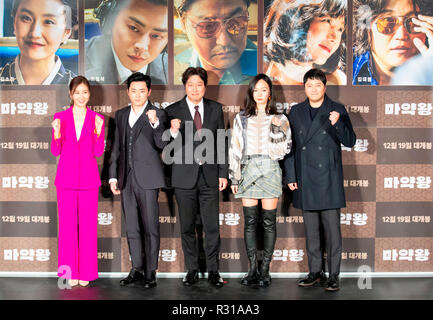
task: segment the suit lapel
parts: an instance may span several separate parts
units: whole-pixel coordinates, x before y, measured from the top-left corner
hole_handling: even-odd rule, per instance
[[[191,114],[190,110],[186,101],[186,96],[185,96],[181,103],[181,112],[183,113],[185,121],[193,121],[193,118]]]
[[[179,117],[184,119],[185,120],[181,122],[181,130],[185,130],[186,126],[185,128],[186,122],[188,122],[189,121],[193,123],[193,133],[197,132],[195,131],[197,130],[193,121],[193,117],[192,116],[188,105],[186,99],[186,95],[181,101],[180,105],[180,109],[179,112],[181,113],[181,117]]]
[[[93,74],[98,74],[104,76],[105,83],[113,83],[117,84],[119,81],[119,77],[118,72],[116,66],[115,58],[113,54],[113,51],[111,47],[111,38],[107,36],[103,36],[103,37],[96,47],[98,50],[93,50],[94,54],[91,60],[99,61],[97,69]],[[101,51],[107,54],[100,55]]]
[[[301,145],[302,146],[305,142],[306,137],[312,122],[310,116],[309,111],[308,100],[306,100],[300,105],[301,111],[298,113],[299,117],[300,129],[297,133],[299,134],[301,139],[299,145]]]
[[[67,109],[69,120],[71,126],[70,130],[73,135],[74,135],[75,139],[74,138],[75,143],[78,143],[78,138],[75,126],[75,123],[72,109],[73,109],[72,105],[71,107]]]
[[[135,124],[136,128],[135,130],[134,143],[140,134],[144,126],[146,125],[150,126],[150,123],[148,122],[148,118],[146,114],[147,111],[150,110],[152,105],[151,105],[150,101],[149,101],[145,109],[139,118],[138,118],[136,123]]]
[[[131,112],[131,107],[132,109],[131,105],[130,107],[124,109],[124,111],[121,115],[120,120],[120,122],[123,126],[121,132],[123,144],[126,146],[127,145],[126,136],[126,132],[128,129],[129,125],[128,121],[129,117],[129,113]]]
[[[208,100],[203,98],[203,111],[203,122],[202,127],[205,128],[209,128],[210,121],[211,117],[211,114],[212,110],[209,104]]]
[[[71,107],[67,110],[70,110],[70,117],[72,125],[72,129],[75,135],[75,142],[78,143],[81,141],[81,137],[85,134],[85,129],[86,131],[89,124],[90,118],[90,111],[86,106],[86,112],[83,125],[81,129],[80,138],[78,138],[78,133],[76,130],[75,122],[74,117],[72,110],[72,107]]]
[[[314,119],[311,123],[311,125],[308,131],[305,142],[306,143],[311,139],[318,130],[327,124],[329,124],[329,123],[328,100],[326,95],[322,106],[319,109],[319,110]],[[309,114],[309,109],[308,112]]]
[[[91,126],[90,122],[91,114],[90,116],[90,111],[88,107],[86,107],[86,112],[84,121],[83,126],[81,130],[80,139],[77,141],[81,141],[81,136],[82,138],[86,131],[87,130],[91,129],[88,127]]]
[[[122,84],[123,83],[119,83],[120,81],[117,69],[116,68],[116,64],[114,56],[112,52],[111,47],[109,51],[108,49],[109,54],[109,58],[107,58],[107,63],[103,66],[101,75],[105,73],[105,78],[106,76],[110,84],[110,82]]]

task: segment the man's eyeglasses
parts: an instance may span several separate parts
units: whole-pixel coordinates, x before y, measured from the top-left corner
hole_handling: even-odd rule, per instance
[[[237,36],[244,34],[248,26],[249,16],[247,15],[242,15],[227,19],[221,19],[205,20],[197,23],[188,18],[193,24],[192,26],[195,30],[198,37],[206,39],[211,38],[218,34],[220,31],[223,24],[225,28],[230,35]]]
[[[403,24],[406,30],[411,34],[415,34],[420,33],[413,29],[418,26],[411,19],[416,17],[414,16],[407,17],[401,16],[389,16],[383,17],[377,19],[375,23],[378,31],[383,34],[388,35],[392,34]]]

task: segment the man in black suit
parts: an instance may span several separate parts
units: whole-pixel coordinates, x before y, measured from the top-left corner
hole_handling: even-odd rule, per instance
[[[309,273],[307,277],[298,281],[298,285],[302,287],[311,286],[325,280],[322,268],[322,249],[324,245],[321,241],[320,223],[322,223],[327,255],[329,278],[325,288],[328,292],[339,290],[339,277],[341,258],[342,244],[340,222],[340,208],[346,206],[343,182],[341,144],[347,147],[353,147],[356,141],[356,137],[348,114],[344,106],[329,99],[326,94],[326,75],[318,69],[312,69],[304,75],[305,92],[308,99],[303,102],[292,107],[288,117],[291,127],[293,145],[292,150],[284,162],[285,172],[285,182],[293,192],[293,206],[303,210],[307,252],[309,267]]]
[[[134,73],[127,80],[128,95],[132,104],[117,111],[115,115],[115,134],[110,161],[109,175],[111,191],[116,195],[120,194],[126,224],[129,249],[132,262],[132,268],[128,276],[119,282],[122,286],[134,283],[143,283],[146,288],[156,287],[156,270],[158,266],[158,261],[160,241],[158,193],[160,188],[165,187],[165,182],[162,162],[160,158],[160,152],[166,144],[162,139],[167,119],[165,111],[153,106],[148,99],[151,92],[151,80],[149,76],[141,73]]]
[[[205,234],[205,244],[204,248],[208,273],[208,280],[210,284],[218,288],[223,286],[223,280],[218,273],[218,257],[220,245],[219,224],[219,191],[226,189],[228,172],[226,150],[222,150],[217,138],[219,129],[224,134],[224,119],[222,107],[220,103],[204,98],[207,82],[207,73],[202,67],[190,67],[182,74],[182,81],[185,87],[186,95],[183,99],[169,106],[166,110],[171,121],[171,135],[173,139],[175,159],[177,154],[181,154],[181,159],[175,160],[172,166],[171,182],[174,188],[180,217],[182,245],[187,273],[183,281],[184,286],[192,286],[198,279],[198,255],[195,225],[197,212],[200,214]],[[225,149],[225,140],[222,145]]]

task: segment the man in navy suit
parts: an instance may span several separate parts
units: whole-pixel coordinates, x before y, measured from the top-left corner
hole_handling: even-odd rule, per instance
[[[128,244],[132,263],[132,268],[128,276],[120,282],[121,286],[137,283],[143,283],[145,288],[151,288],[156,286],[156,270],[158,266],[160,239],[158,194],[159,188],[166,187],[160,153],[166,144],[162,139],[165,128],[167,117],[165,111],[154,106],[149,102],[151,80],[149,76],[141,73],[134,73],[127,80],[128,95],[131,101],[131,105],[117,111],[115,115],[115,135],[110,159],[109,176],[110,187],[114,195],[121,195],[122,207],[126,223]]]
[[[309,273],[307,277],[298,281],[298,285],[302,287],[311,286],[326,279],[322,271],[322,249],[320,224],[323,224],[324,235],[326,246],[329,276],[329,280],[326,285],[326,291],[335,291],[339,289],[339,277],[341,258],[342,244],[340,222],[340,208],[346,206],[343,182],[341,144],[350,148],[354,146],[356,139],[349,116],[344,106],[331,100],[326,94],[326,76],[321,70],[312,69],[304,75],[304,85],[307,99],[303,102],[292,107],[288,116],[291,127],[293,143],[291,152],[284,162],[285,172],[285,182],[293,192],[293,206],[303,210],[306,244],[309,268]]]
[[[219,224],[219,192],[226,188],[228,175],[227,156],[226,152],[218,147],[218,130],[224,131],[224,119],[222,107],[220,103],[204,98],[207,82],[207,71],[200,67],[190,67],[183,73],[182,78],[186,93],[185,97],[179,101],[169,106],[166,110],[171,121],[170,131],[175,145],[175,158],[177,151],[182,157],[181,161],[174,162],[172,166],[171,182],[174,189],[180,217],[182,245],[187,273],[183,281],[184,286],[192,286],[198,279],[198,256],[196,232],[195,228],[197,213],[200,214],[205,234],[205,244],[204,248],[208,273],[208,282],[219,289],[224,283],[218,272],[218,257],[220,245]],[[212,150],[205,150],[205,152],[194,152],[203,145],[207,144]],[[193,153],[194,159],[187,160]],[[224,161],[217,161],[222,157]],[[212,160],[210,155],[213,151]],[[189,146],[193,147],[188,150]]]

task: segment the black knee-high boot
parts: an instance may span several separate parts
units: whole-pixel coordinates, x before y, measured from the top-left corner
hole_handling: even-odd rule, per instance
[[[260,270],[259,286],[264,287],[269,286],[271,282],[271,278],[269,272],[270,265],[272,258],[276,240],[276,217],[277,209],[269,210],[262,209],[263,222],[264,234],[264,243],[263,258]]]
[[[257,258],[257,229],[258,215],[259,211],[258,206],[254,206],[250,207],[243,207],[244,217],[244,239],[248,258],[249,262],[249,269],[248,273],[242,279],[240,284],[245,285],[257,284],[259,275],[258,273]]]

